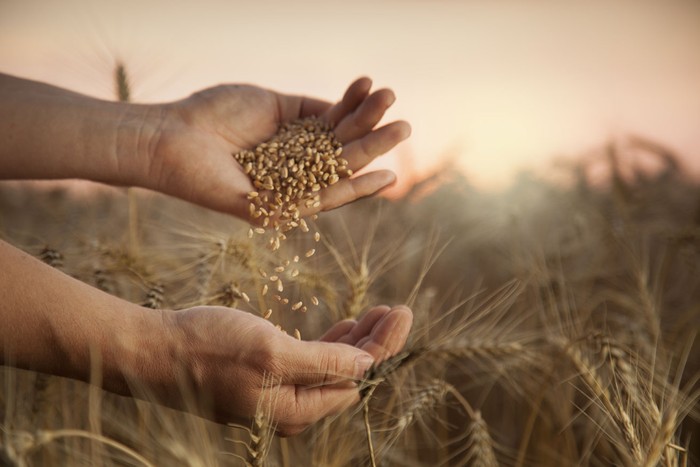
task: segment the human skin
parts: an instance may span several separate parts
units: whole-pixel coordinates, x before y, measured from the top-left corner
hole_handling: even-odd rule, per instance
[[[0,241],[0,346],[3,350],[0,363],[88,381],[92,359],[98,357],[102,364],[102,386],[110,391],[131,396],[134,381],[159,402],[177,408],[187,408],[179,392],[183,375],[198,394],[211,402],[210,417],[220,422],[244,422],[254,414],[266,373],[277,376],[281,385],[274,416],[279,434],[293,435],[325,416],[340,412],[359,400],[353,381],[360,379],[370,365],[401,351],[410,329],[413,315],[407,307],[375,306],[357,321],[340,321],[316,342],[301,342],[280,332],[269,322],[239,310],[219,307],[200,307],[183,310],[150,310],[101,292],[46,265],[6,243]],[[365,77],[354,82],[336,105],[309,98],[285,95],[248,85],[219,85],[173,103],[146,105],[107,102],[37,82],[0,74],[0,179],[47,179],[80,178],[118,185],[149,188],[245,219],[248,213],[245,195],[253,186],[231,154],[270,138],[281,122],[314,114],[331,121],[352,169],[356,171],[409,136],[410,126],[402,121],[374,129],[395,98],[389,89],[369,93],[371,82]],[[393,172],[377,171],[341,181],[321,192],[321,210],[330,209],[377,192],[395,181]]]

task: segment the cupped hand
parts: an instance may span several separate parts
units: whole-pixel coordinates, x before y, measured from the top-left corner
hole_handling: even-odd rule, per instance
[[[351,382],[360,380],[371,365],[397,353],[403,348],[412,324],[412,312],[406,307],[377,306],[371,309],[357,321],[349,320],[341,321],[328,330],[319,341],[300,341],[278,330],[270,322],[243,311],[220,307],[199,307],[171,313],[172,321],[181,349],[183,361],[194,383],[197,393],[208,396],[213,403],[214,417],[219,422],[247,423],[255,414],[258,401],[263,393],[264,375],[271,375],[281,384],[272,416],[281,435],[292,435],[300,432],[323,417],[338,413],[359,401],[358,388]]]
[[[223,85],[204,90],[178,102],[166,105],[162,125],[153,143],[146,186],[216,210],[229,213],[248,220],[248,202],[244,196],[254,188],[248,177],[232,155],[244,149],[250,149],[270,138],[283,122],[314,115],[319,116],[330,122],[338,139],[344,146],[344,155],[352,170],[357,171],[379,156],[385,153],[409,136],[411,127],[405,121],[397,121],[375,129],[387,109],[393,104],[395,97],[391,90],[383,89],[370,93],[371,81],[367,78],[360,78],[349,86],[342,100],[335,104],[307,97],[286,95],[250,85]],[[328,210],[372,194],[393,183],[396,177],[391,171],[379,170],[341,181],[321,191],[321,210]]]

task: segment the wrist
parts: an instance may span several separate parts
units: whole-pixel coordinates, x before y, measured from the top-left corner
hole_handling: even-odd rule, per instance
[[[100,319],[84,319],[67,335],[62,332],[59,340],[59,354],[64,356],[67,366],[62,373],[66,376],[101,385],[105,390],[122,395],[133,395],[133,389],[146,391],[144,395],[161,400],[176,379],[177,343],[170,325],[169,312],[165,310],[152,310],[114,298],[102,309],[98,309],[95,317]],[[93,372],[98,368],[101,381],[95,381]]]
[[[116,124],[114,130],[114,145],[108,158],[109,167],[104,172],[110,179],[99,181],[126,186],[138,186],[148,188],[153,188],[152,172],[154,157],[162,140],[167,125],[171,117],[166,104],[115,104],[113,120]],[[97,172],[91,179],[97,179],[101,176]]]
[[[179,370],[176,366],[180,360],[180,347],[177,335],[173,330],[171,312],[167,310],[154,310],[136,306],[129,313],[124,332],[119,335],[113,333],[109,348],[104,351],[111,356],[103,363],[105,379],[102,386],[107,390],[126,395],[133,395],[131,388],[135,387],[146,391],[145,395],[163,403],[169,403],[168,396],[176,396],[172,392],[173,383],[177,380]]]
[[[17,179],[53,179],[80,178],[124,185],[140,185],[147,181],[151,156],[157,145],[167,105],[143,105],[105,101],[46,84],[0,74],[0,140],[4,141],[0,149],[0,173],[2,178]]]

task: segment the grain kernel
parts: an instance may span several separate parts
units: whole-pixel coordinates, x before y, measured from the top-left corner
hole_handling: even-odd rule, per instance
[[[266,243],[272,251],[278,250],[286,237],[284,233],[298,228],[305,233],[309,232],[309,224],[301,218],[300,207],[319,208],[321,204],[318,192],[352,173],[348,166],[348,161],[342,157],[343,147],[332,132],[328,123],[315,117],[311,117],[282,124],[271,138],[251,150],[244,150],[234,155],[235,160],[242,166],[255,188],[247,194],[251,218],[261,218],[260,226],[249,230],[248,235],[263,234],[267,231],[263,227],[270,227],[275,230]],[[308,250],[305,257],[313,255],[315,250]],[[321,236],[316,232],[313,238],[318,242]],[[275,272],[280,273],[285,270],[278,267]],[[298,255],[294,261],[298,263]],[[288,267],[289,261],[283,266]]]

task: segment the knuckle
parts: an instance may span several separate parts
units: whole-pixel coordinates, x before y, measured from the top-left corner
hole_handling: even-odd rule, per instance
[[[334,354],[330,352],[323,352],[320,356],[319,361],[319,365],[318,369],[319,373],[323,375],[323,383],[326,383],[328,378],[333,375],[337,375],[339,371],[339,361],[338,357]]]
[[[260,340],[256,353],[257,364],[259,368],[265,372],[275,375],[280,375],[282,368],[280,360],[280,356],[282,352],[279,344],[278,339],[270,338]]]
[[[259,361],[259,368],[264,372],[277,378],[281,381],[288,381],[290,377],[294,376],[296,367],[293,363],[293,357],[290,356],[290,350],[283,339],[274,338],[265,341],[263,345],[258,357]]]
[[[365,132],[374,127],[381,117],[383,112],[382,108],[378,104],[372,105],[368,104],[365,108],[360,111],[356,112],[355,117],[353,120],[353,125],[356,130],[360,132]]]

